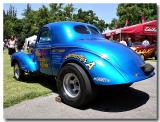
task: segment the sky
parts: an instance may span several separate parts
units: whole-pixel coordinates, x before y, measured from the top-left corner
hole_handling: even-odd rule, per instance
[[[73,3],[74,7],[78,9],[81,8],[84,10],[93,10],[99,18],[99,19],[103,19],[106,23],[110,23],[113,18],[119,18],[116,15],[116,10],[118,6],[118,4],[114,3],[116,4],[108,3],[87,3],[89,4],[85,3],[74,3],[74,5]],[[17,16],[18,18],[22,18],[23,17],[22,14],[23,13],[25,8],[26,8],[27,3],[12,3],[12,4],[15,8],[17,11]],[[32,8],[32,9],[37,10],[43,5],[48,6],[48,3],[43,4],[39,3],[30,3],[30,4]],[[3,8],[5,11],[9,9],[10,4],[5,3],[4,5],[3,3]]]

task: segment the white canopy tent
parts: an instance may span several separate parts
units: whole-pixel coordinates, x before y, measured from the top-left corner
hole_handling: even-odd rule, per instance
[[[32,45],[35,44],[37,37],[38,36],[34,35],[25,39],[25,43],[24,46],[26,50],[27,48],[27,47]]]

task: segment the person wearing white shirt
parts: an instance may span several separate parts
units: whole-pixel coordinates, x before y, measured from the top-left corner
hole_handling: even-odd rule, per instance
[[[8,45],[8,54],[11,55],[16,52],[16,48],[15,50],[16,46],[16,41],[12,35],[10,40],[9,38]]]
[[[149,46],[150,44],[148,40],[146,38],[142,43],[143,46]]]
[[[119,43],[123,44],[123,45],[127,46],[127,44],[125,40],[123,38]]]

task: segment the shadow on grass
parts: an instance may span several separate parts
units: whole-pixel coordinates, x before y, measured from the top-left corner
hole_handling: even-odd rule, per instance
[[[128,111],[139,107],[145,104],[149,99],[149,95],[146,93],[136,89],[130,87],[124,90],[119,91],[115,90],[107,90],[107,89],[100,93],[96,99],[88,106],[88,108],[100,111],[107,112],[119,112]]]
[[[52,92],[58,93],[56,83],[55,77],[51,76],[49,76],[41,74],[42,75],[29,75],[25,76],[25,78],[21,81],[19,82],[33,83],[38,83],[43,86],[51,90],[52,90]]]

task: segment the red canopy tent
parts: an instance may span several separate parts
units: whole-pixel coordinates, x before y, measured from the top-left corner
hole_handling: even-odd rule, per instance
[[[154,21],[146,22],[141,24],[137,24],[135,25],[122,28],[121,29],[121,33],[126,34],[124,33],[128,34],[132,34],[145,35],[157,35],[157,20],[152,20]]]
[[[157,20],[152,20],[154,21],[151,21],[139,24],[134,25],[121,28],[110,31],[111,32],[103,33],[103,34],[108,40],[109,38],[109,37],[118,35],[121,41],[121,39],[122,35],[123,37],[127,36],[131,36],[135,38],[135,36],[146,36],[151,37],[155,39],[157,35]]]

